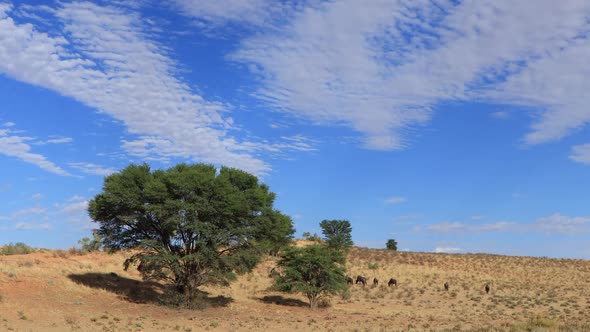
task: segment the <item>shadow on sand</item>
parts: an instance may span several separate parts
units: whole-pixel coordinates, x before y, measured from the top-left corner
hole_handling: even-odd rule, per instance
[[[86,273],[82,274],[72,274],[68,275],[69,279],[78,284],[93,288],[105,290],[119,295],[120,298],[130,302],[143,304],[148,303],[164,305],[173,301],[170,297],[178,296],[178,294],[171,294],[167,287],[157,282],[145,281],[140,281],[119,276],[115,273]],[[219,307],[223,307],[234,301],[231,298],[222,296],[210,297],[208,292],[199,291],[198,298],[199,303],[195,305],[196,308]]]
[[[283,296],[274,295],[272,296],[265,296],[261,298],[257,299],[260,301],[267,304],[274,304],[287,306],[300,307],[309,307],[309,304],[303,301],[296,299],[283,297]]]

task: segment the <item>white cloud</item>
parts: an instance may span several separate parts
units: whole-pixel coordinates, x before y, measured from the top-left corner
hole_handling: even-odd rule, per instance
[[[9,129],[0,129],[0,154],[20,159],[25,162],[35,165],[49,172],[61,175],[68,175],[70,174],[50,161],[45,156],[31,152],[31,147],[28,142],[34,139],[30,137],[16,135]],[[0,34],[2,34],[2,29],[0,23]],[[0,42],[0,53],[2,47]]]
[[[63,214],[74,215],[86,214],[86,212],[88,208],[88,201],[86,200],[82,200],[84,201],[79,201],[72,203],[67,204],[63,206],[62,207],[58,212]]]
[[[573,234],[587,233],[590,232],[590,217],[572,217],[558,213],[539,218],[532,222],[522,223],[501,221],[492,223],[478,224],[470,224],[459,222],[444,222],[436,224],[431,224],[426,227],[427,230],[439,233],[448,233],[457,234],[479,232],[535,232]]]
[[[431,110],[444,101],[482,101],[535,107],[539,115],[525,141],[530,144],[540,143],[559,138],[590,122],[589,96],[587,92],[590,88],[590,49],[589,30],[590,1],[570,1],[566,4],[549,0],[515,2],[506,0],[468,2],[434,1],[370,1],[345,0],[327,2],[309,7],[293,17],[286,25],[273,26],[244,40],[240,49],[230,58],[246,64],[263,83],[256,96],[278,109],[321,125],[335,123],[349,126],[364,135],[366,146],[376,149],[399,149],[407,145],[403,135],[406,128],[424,123],[429,120]]]
[[[572,217],[560,214],[556,213],[546,217],[539,218],[532,226],[535,230],[540,230],[545,232],[554,233],[556,232],[561,233],[568,233],[573,234],[585,232],[590,232],[590,217]]]
[[[585,144],[574,146],[572,148],[572,152],[570,156],[569,155],[570,159],[574,160],[574,161],[586,164],[590,164],[590,143],[586,144]]]
[[[408,200],[404,197],[398,196],[393,196],[386,199],[385,198],[385,203],[388,204],[398,204],[406,202]]]
[[[1,125],[5,127],[10,127],[15,126],[15,123],[11,122],[6,122]]]
[[[500,221],[500,222],[480,224],[469,224],[458,222],[446,222],[435,224],[428,225],[427,229],[431,231],[443,233],[448,233],[477,232],[500,231],[508,231],[515,230],[517,225],[511,222]]]
[[[105,167],[90,163],[78,162],[76,163],[69,163],[68,165],[71,167],[81,171],[87,174],[91,174],[103,176],[107,176],[111,174],[116,172],[117,170],[113,168]]]
[[[20,222],[15,225],[16,230],[49,230],[53,227],[48,223],[34,223]]]
[[[47,209],[37,206],[34,207],[26,208],[17,211],[13,213],[13,216],[18,216],[37,215],[43,215],[47,213]]]
[[[434,250],[435,253],[456,253],[464,251],[462,248],[454,247],[436,247]]]
[[[68,202],[79,201],[85,200],[85,198],[81,196],[77,195],[75,195],[71,197],[67,200]]]
[[[52,31],[51,35],[40,31],[30,24],[19,24],[11,17],[7,17],[8,7],[4,5],[0,13],[0,71],[18,80],[47,88],[80,101],[122,122],[136,139],[126,139],[122,146],[130,154],[142,157],[177,157],[235,166],[259,174],[270,170],[270,166],[261,160],[243,151],[241,142],[230,136],[230,130],[234,127],[232,119],[226,116],[228,110],[225,104],[208,101],[191,91],[190,87],[176,77],[176,64],[168,55],[166,49],[157,43],[145,31],[141,16],[122,8],[105,7],[87,2],[62,3],[56,8],[48,11],[55,16],[55,26],[64,29]],[[258,148],[263,149],[266,144],[258,144]]]
[[[254,24],[259,25],[272,18],[271,13],[279,10],[282,6],[279,1],[269,0],[173,0],[181,9],[187,15],[199,18],[216,24],[221,25],[229,21]]]
[[[491,112],[491,116],[496,119],[501,120],[507,119],[510,115],[511,114],[507,111],[497,111],[492,113]]]
[[[48,139],[45,141],[40,141],[34,143],[37,145],[56,144],[60,144],[69,143],[73,142],[73,139],[69,137],[58,137],[56,138],[52,138]]]
[[[43,195],[40,193],[35,193],[37,194],[33,194],[31,197],[31,199],[36,200],[43,198]]]

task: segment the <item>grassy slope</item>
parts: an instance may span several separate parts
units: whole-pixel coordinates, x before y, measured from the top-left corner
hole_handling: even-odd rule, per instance
[[[209,294],[206,310],[173,310],[157,304],[162,289],[159,284],[141,282],[137,271],[123,271],[122,264],[126,254],[108,255],[100,252],[81,256],[57,251],[40,252],[27,255],[0,256],[0,330],[29,331],[118,331],[285,330],[384,331],[407,330],[525,330],[533,325],[550,330],[568,327],[572,330],[590,330],[590,261],[480,255],[458,255],[400,252],[354,248],[349,254],[348,271],[353,276],[360,274],[371,279],[377,277],[381,282],[378,287],[352,286],[345,296],[332,298],[332,307],[313,312],[306,308],[304,298],[265,291],[271,282],[266,273],[274,264],[272,259],[267,260],[252,273],[241,277],[229,288],[206,289]],[[400,282],[397,288],[388,288],[386,282],[392,276]],[[488,296],[483,289],[485,283],[490,283],[492,290]],[[450,289],[447,293],[443,288],[444,281],[449,281]],[[369,263],[379,266],[373,270],[368,268]]]

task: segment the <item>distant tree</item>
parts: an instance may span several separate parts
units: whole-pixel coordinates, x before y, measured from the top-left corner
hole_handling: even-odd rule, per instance
[[[343,250],[347,250],[348,248],[352,247],[353,243],[351,234],[352,230],[349,220],[323,220],[320,224],[326,242],[328,246],[333,249]]]
[[[87,236],[78,241],[78,243],[81,247],[82,252],[91,252],[98,251],[101,249],[102,243],[102,239],[98,231],[99,230],[94,230],[93,233],[93,238],[91,239]]]
[[[302,235],[306,240],[314,242],[318,242],[318,243],[322,242],[322,240],[320,236],[316,233],[312,234],[309,232],[303,232]]]
[[[397,241],[393,239],[389,239],[386,243],[386,249],[391,250],[397,251]]]
[[[340,293],[346,289],[345,262],[345,258],[342,252],[328,249],[326,246],[316,244],[298,248],[290,248],[284,251],[284,256],[278,261],[278,266],[282,269],[283,273],[275,279],[272,289],[279,291],[290,293],[301,293],[306,296],[312,309],[317,308],[318,300],[322,299],[328,296]]]
[[[226,285],[238,274],[251,271],[265,250],[274,249],[289,240],[292,235],[291,219],[272,208],[275,196],[266,185],[259,183],[256,177],[241,170],[223,167],[218,172],[213,165],[199,164],[191,165],[181,164],[166,170],[151,170],[148,164],[130,166],[105,178],[103,191],[88,203],[91,218],[100,225],[98,232],[106,249],[139,248],[138,252],[125,261],[126,270],[131,264],[138,264],[138,268],[145,280],[160,280],[170,283],[186,304],[190,304],[198,293],[198,287],[211,284]]]

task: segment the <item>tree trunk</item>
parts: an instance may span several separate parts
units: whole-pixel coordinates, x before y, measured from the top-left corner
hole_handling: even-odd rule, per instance
[[[315,310],[317,307],[317,298],[314,296],[308,296],[309,301],[310,305],[310,309],[311,309]]]

